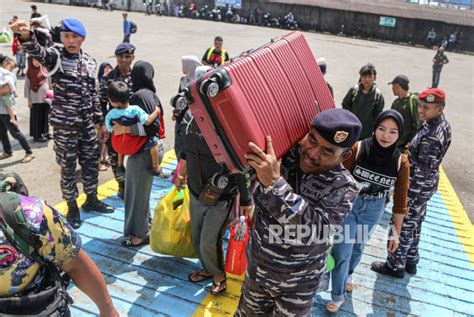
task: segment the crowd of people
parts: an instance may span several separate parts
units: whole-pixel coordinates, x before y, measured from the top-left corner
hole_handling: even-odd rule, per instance
[[[428,33],[426,37],[426,42],[425,46],[430,49],[436,46],[439,47],[443,47],[449,51],[454,52],[460,52],[462,49],[464,39],[464,35],[462,31],[455,31],[448,36],[438,36],[434,27]]]
[[[439,177],[438,169],[451,142],[451,128],[443,113],[446,103],[446,92],[434,86],[418,94],[410,92],[408,76],[399,73],[390,83],[395,98],[390,109],[384,111],[386,99],[376,85],[377,71],[373,64],[361,66],[357,83],[348,90],[340,108],[323,111],[314,118],[305,137],[278,161],[271,138],[267,137],[265,150],[250,142],[246,160],[255,171],[258,181],[254,189],[243,174],[233,174],[215,160],[190,110],[172,101],[175,139],[174,148],[179,161],[173,182],[176,188],[189,188],[192,242],[202,268],[188,275],[190,283],[212,280],[210,293],[217,296],[227,290],[224,262],[223,238],[232,203],[237,197],[241,215],[253,217],[253,227],[247,249],[248,265],[236,316],[270,315],[309,316],[329,252],[336,261],[331,280],[331,300],[325,308],[330,312],[337,312],[356,282],[352,275],[360,261],[364,248],[383,214],[389,201],[393,200],[391,227],[387,245],[387,261],[372,263],[371,269],[377,273],[397,278],[417,273],[419,239],[428,201],[436,191]],[[19,314],[35,314],[47,308],[56,295],[36,301],[30,295],[44,294],[51,277],[65,272],[97,305],[102,316],[117,316],[100,271],[81,248],[81,238],[75,231],[82,223],[77,202],[76,165],[79,161],[86,200],[81,209],[110,214],[115,210],[97,198],[98,172],[109,164],[119,185],[118,196],[124,200],[125,214],[122,246],[132,248],[149,244],[150,220],[149,206],[153,177],[169,178],[160,166],[164,151],[164,110],[154,84],[154,66],[145,61],[134,61],[136,48],[130,41],[130,22],[124,14],[124,41],[115,47],[116,67],[104,61],[97,70],[96,61],[81,48],[87,37],[86,27],[76,19],[62,19],[60,36],[63,47],[58,48],[40,41],[41,35],[30,23],[16,19],[10,23],[17,45],[28,58],[25,76],[25,96],[31,109],[30,133],[38,143],[53,139],[56,160],[61,169],[60,189],[68,207],[66,220],[53,208],[19,188],[20,180],[12,175],[2,174],[0,185],[8,196],[2,196],[0,242],[5,257],[1,257],[0,313]],[[0,133],[3,145],[2,160],[12,156],[7,131],[19,141],[26,153],[24,163],[34,158],[30,146],[18,128],[14,112],[16,92],[15,60],[5,57],[0,70]],[[177,95],[184,93],[194,79],[229,61],[229,53],[223,48],[223,37],[216,36],[213,45],[201,57],[182,56],[183,75],[178,84]],[[292,226],[307,226],[312,233],[297,244],[274,234]],[[329,227],[342,226],[350,239],[331,245]],[[9,211],[18,207],[22,209],[25,222],[12,224]],[[211,186],[221,184],[218,198],[210,199],[203,194]],[[61,316],[67,316],[68,300],[64,300],[56,307]],[[318,63],[323,75],[327,70],[327,60],[319,58]],[[39,241],[27,238],[33,234],[50,238]],[[437,65],[447,63],[447,58],[435,57]],[[368,227],[368,235],[360,235],[359,226]],[[325,242],[311,240],[315,235]]]

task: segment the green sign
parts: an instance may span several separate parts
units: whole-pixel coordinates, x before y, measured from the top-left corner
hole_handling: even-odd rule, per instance
[[[396,18],[390,17],[385,17],[381,16],[380,18],[379,25],[384,26],[391,27],[395,27],[396,25]]]

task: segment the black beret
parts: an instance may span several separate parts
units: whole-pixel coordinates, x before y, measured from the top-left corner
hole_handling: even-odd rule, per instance
[[[325,140],[334,145],[345,148],[353,147],[351,146],[358,141],[362,128],[362,126],[358,118],[352,113],[344,109],[337,108],[326,110],[316,115],[311,124]]]
[[[123,42],[116,47],[114,55],[128,54],[134,54],[135,50],[135,48],[132,44],[125,42]]]

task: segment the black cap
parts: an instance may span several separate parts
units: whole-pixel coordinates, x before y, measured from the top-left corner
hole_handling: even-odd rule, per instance
[[[334,145],[345,148],[353,147],[351,146],[358,141],[362,129],[362,125],[357,117],[349,111],[344,109],[337,108],[326,110],[316,115],[311,124],[325,140]]]
[[[126,54],[134,54],[135,50],[135,46],[127,42],[123,42],[116,47],[114,55],[115,53],[116,57],[117,55]]]
[[[409,89],[409,81],[408,77],[402,74],[397,76],[392,80],[393,81],[388,83],[389,85],[392,84],[399,84],[403,89],[408,91]]]

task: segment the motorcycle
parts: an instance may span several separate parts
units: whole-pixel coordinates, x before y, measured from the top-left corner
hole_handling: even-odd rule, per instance
[[[226,11],[225,16],[225,21],[228,22],[232,22],[232,18],[233,19],[235,14],[234,12],[234,8],[231,6],[229,6]]]
[[[280,23],[278,19],[272,17],[272,16],[271,12],[268,11],[264,13],[263,18],[263,24],[264,26],[278,28],[280,25]]]
[[[160,1],[157,1],[155,4],[155,11],[158,16],[162,16],[163,15],[162,8]]]
[[[289,30],[296,30],[298,29],[298,25],[296,21],[292,12],[289,12],[282,20],[282,21],[281,25],[285,28]]]
[[[153,0],[144,0],[143,3],[147,15],[151,15],[153,12]]]
[[[207,5],[204,6],[204,7],[200,9],[199,14],[200,18],[203,19],[208,20],[212,20],[211,14]]]
[[[186,13],[187,9],[184,5],[180,5],[179,7],[178,14],[179,17],[186,17]]]
[[[212,20],[215,21],[220,22],[222,18],[221,11],[219,7],[214,7],[214,9],[212,11]]]
[[[196,11],[196,6],[194,2],[190,2],[187,9],[187,14],[185,15],[189,18],[197,18],[198,14],[197,9]]]
[[[244,23],[241,20],[241,18],[239,14],[237,13],[235,13],[230,22],[233,23]]]

